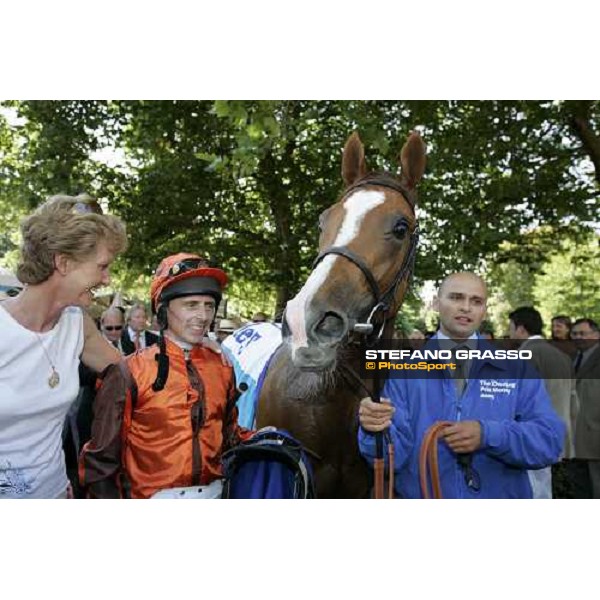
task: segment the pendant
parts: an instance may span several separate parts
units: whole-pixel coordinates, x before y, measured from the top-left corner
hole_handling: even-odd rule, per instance
[[[52,374],[51,375],[48,380],[48,384],[51,388],[55,388],[59,383],[60,382],[60,378],[58,372],[53,368]]]

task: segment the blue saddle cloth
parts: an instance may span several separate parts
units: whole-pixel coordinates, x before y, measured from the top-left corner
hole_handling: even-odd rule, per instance
[[[222,348],[230,360],[234,369],[236,382],[240,395],[237,404],[239,413],[238,420],[241,426],[251,429],[255,428],[256,412],[259,396],[269,364],[275,352],[282,342],[281,325],[272,323],[250,323],[237,330],[223,342]]]

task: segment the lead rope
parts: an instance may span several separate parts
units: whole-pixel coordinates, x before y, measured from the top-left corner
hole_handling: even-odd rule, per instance
[[[384,433],[387,442],[388,458],[388,499],[394,499],[394,447],[391,439],[391,435],[387,429]]]
[[[385,465],[383,457],[383,443],[381,443],[381,453],[380,458],[374,458],[374,493],[375,499],[384,499],[384,491]],[[394,448],[389,430],[377,434],[381,439],[381,434],[384,436],[387,443],[389,472],[388,475],[388,499],[394,499]],[[349,379],[351,378],[363,389],[366,394],[372,398],[374,402],[380,401],[374,398],[379,398],[378,383],[378,379],[374,382],[375,386],[375,392],[371,392],[352,368],[346,364],[341,364],[340,374],[345,377],[348,384],[353,384]]]
[[[394,448],[389,431],[389,429],[382,432],[376,432],[376,456],[374,463],[375,489],[374,488],[375,499],[385,499],[384,484],[385,486],[385,463],[383,446],[384,442],[384,438],[387,443],[388,459],[388,499],[393,499],[394,495]],[[374,376],[374,390],[371,396],[374,402],[380,402],[379,374],[375,369]]]
[[[439,473],[438,450],[438,441],[444,429],[453,423],[446,421],[438,421],[428,428],[424,436],[421,446],[419,456],[419,475],[422,497],[428,500],[432,498],[429,488],[429,479],[431,479],[432,494],[434,499],[443,499]]]
[[[373,463],[374,471],[374,489],[375,499],[384,499],[384,482],[385,466],[383,450],[383,432],[375,432],[376,452],[376,456]],[[375,370],[374,375],[373,393],[371,395],[373,402],[380,403],[379,376],[378,370]]]

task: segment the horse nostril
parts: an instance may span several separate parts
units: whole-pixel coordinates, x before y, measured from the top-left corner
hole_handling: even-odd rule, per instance
[[[341,339],[345,333],[346,326],[344,318],[335,312],[327,312],[314,328],[314,333],[319,340],[326,341],[333,341]]]

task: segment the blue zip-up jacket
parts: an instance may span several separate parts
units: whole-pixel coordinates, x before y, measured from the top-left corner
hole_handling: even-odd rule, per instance
[[[395,408],[390,433],[394,448],[395,493],[398,498],[422,498],[419,480],[419,451],[426,430],[437,421],[475,420],[480,422],[482,431],[481,448],[473,453],[472,466],[480,478],[479,492],[467,485],[466,473],[457,461],[457,455],[441,439],[438,447],[440,479],[443,498],[532,498],[532,493],[527,470],[545,467],[558,461],[565,436],[565,425],[552,408],[550,399],[542,381],[528,360],[473,360],[470,368],[468,381],[460,399],[449,370],[428,378],[418,378],[413,375],[387,380],[381,396],[390,399]],[[375,435],[359,428],[358,440],[361,454],[372,464],[375,454]],[[485,340],[478,338],[478,349],[498,349]],[[432,338],[424,348],[439,349],[437,338]]]

